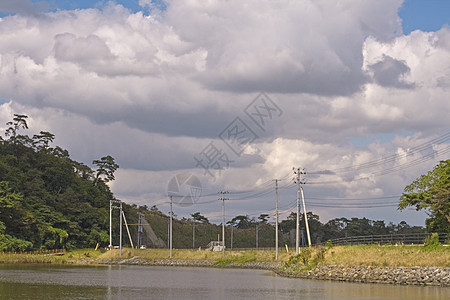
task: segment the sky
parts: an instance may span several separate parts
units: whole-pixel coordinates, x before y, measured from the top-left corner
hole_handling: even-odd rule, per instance
[[[0,8],[0,133],[15,113],[28,114],[30,133],[48,131],[56,135],[55,144],[67,149],[73,159],[92,166],[92,161],[106,155],[112,155],[120,166],[110,187],[117,198],[131,204],[157,206],[164,214],[169,211],[169,194],[175,203],[174,212],[180,219],[198,211],[216,223],[221,223],[221,191],[227,191],[225,205],[227,221],[238,215],[256,217],[264,213],[274,216],[276,178],[278,183],[280,219],[296,209],[297,185],[293,179],[301,179],[307,210],[319,215],[322,223],[334,218],[355,217],[397,223],[404,220],[412,225],[423,225],[427,213],[410,209],[399,211],[396,207],[405,186],[449,157],[450,147],[450,32],[449,21],[450,1],[442,0],[348,0],[342,1],[310,0],[294,1],[284,0],[132,1],[57,1],[1,0]]]

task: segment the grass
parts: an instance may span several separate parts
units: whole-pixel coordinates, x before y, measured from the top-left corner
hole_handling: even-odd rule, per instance
[[[259,262],[275,262],[275,255],[274,251],[256,250],[250,250],[246,251],[225,251],[225,258],[227,260],[239,263],[254,261]],[[195,250],[177,249],[173,249],[172,259],[177,260],[200,260],[217,261],[222,260],[222,252],[216,252],[201,250],[202,251]],[[127,248],[122,251],[122,258],[129,258],[137,256],[141,259],[149,260],[149,261],[161,259],[169,259],[169,251],[166,249],[147,249],[143,250],[139,249],[133,249]],[[100,256],[99,258],[119,258],[119,250],[116,249],[112,251],[108,251]],[[283,254],[280,250],[279,255],[279,261],[284,262],[288,261],[290,255],[285,252]]]
[[[401,267],[450,267],[450,247],[439,246],[437,247],[411,246],[394,246],[362,245],[356,246],[343,246],[333,247],[327,250],[322,264],[334,265],[338,264],[350,266],[378,266]]]
[[[295,271],[309,269],[317,265],[375,266],[404,267],[450,267],[450,247],[438,246],[429,247],[419,246],[394,246],[360,245],[358,246],[343,246],[303,248],[298,256],[279,250],[279,262],[286,262],[286,267]],[[165,249],[136,249],[124,248],[120,257],[118,248],[112,251],[85,249],[70,251],[61,256],[36,254],[0,254],[0,263],[51,263],[56,264],[75,263],[82,260],[94,263],[98,259],[125,259],[135,257],[149,261],[164,259],[169,259],[169,251]],[[247,262],[275,262],[275,251],[256,250],[240,251],[226,251],[224,260],[221,252],[173,249],[173,260],[202,260],[215,261],[217,266],[225,266],[231,263],[241,264]]]
[[[450,247],[436,245],[424,247],[425,246],[402,246],[357,245],[359,246],[312,247],[314,248],[302,249],[299,255],[291,257],[289,261],[284,265],[282,269],[290,273],[296,273],[310,270],[317,266],[324,265],[340,265],[349,267],[356,266],[398,267],[450,267]]]
[[[84,259],[96,259],[102,255],[102,251],[96,251],[92,249],[80,249],[67,252],[63,255],[25,254],[10,254],[0,253],[0,263],[42,263],[63,264],[70,263]]]

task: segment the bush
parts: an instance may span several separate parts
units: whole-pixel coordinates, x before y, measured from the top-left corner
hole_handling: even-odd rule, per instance
[[[427,247],[434,247],[441,246],[441,243],[439,241],[439,237],[438,233],[433,233],[427,237],[424,241],[424,246]]]
[[[19,252],[28,251],[32,249],[33,248],[33,244],[31,242],[24,240],[12,237],[8,235],[5,235],[1,234],[0,237],[0,251],[9,251],[13,252],[15,251]]]

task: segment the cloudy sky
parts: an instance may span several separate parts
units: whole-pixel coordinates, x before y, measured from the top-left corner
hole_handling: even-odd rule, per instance
[[[404,220],[413,225],[424,225],[425,213],[413,210],[397,211],[396,205],[404,187],[450,155],[450,32],[449,21],[450,1],[380,0],[358,1],[292,0],[171,0],[87,1],[51,0],[47,1],[1,0],[0,5],[0,128],[2,132],[14,113],[28,114],[31,132],[50,131],[56,135],[55,143],[68,150],[72,158],[87,164],[105,155],[112,155],[120,166],[111,187],[117,198],[140,205],[156,206],[166,214],[169,208],[167,195],[195,195],[190,198],[175,197],[175,214],[182,217],[198,211],[217,223],[222,219],[218,191],[227,191],[226,220],[238,215],[256,217],[263,213],[273,214],[275,206],[275,179],[279,179],[279,205],[283,218],[295,209],[297,192],[292,167],[300,168],[307,208],[319,216],[322,222],[339,217],[363,217],[397,223]]]

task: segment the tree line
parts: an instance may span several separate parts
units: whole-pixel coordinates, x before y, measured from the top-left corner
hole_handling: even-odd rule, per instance
[[[320,222],[320,217],[312,212],[307,212],[308,223],[311,234],[311,239],[313,244],[323,243],[329,240],[339,238],[350,236],[397,234],[425,233],[427,228],[420,226],[412,226],[403,221],[397,224],[391,222],[387,224],[382,220],[372,220],[365,218],[335,218],[325,223]],[[275,233],[275,224],[269,220],[269,214],[261,214],[257,218],[246,215],[240,215],[227,222],[226,230],[227,234],[226,241],[228,247],[231,247],[231,227],[233,227],[234,241],[233,247],[242,248],[253,248],[256,244],[256,230],[258,230],[258,247],[274,247]],[[290,215],[279,223],[279,240],[280,246],[286,245],[291,246],[295,246],[296,212],[291,212]],[[191,222],[195,221],[201,224],[209,224],[208,219],[200,214],[200,212],[193,213],[191,218],[182,218],[180,222]],[[299,216],[300,224],[300,230],[304,232],[300,242],[304,245],[307,245],[304,216],[303,214]],[[220,226],[215,230],[220,232]]]

